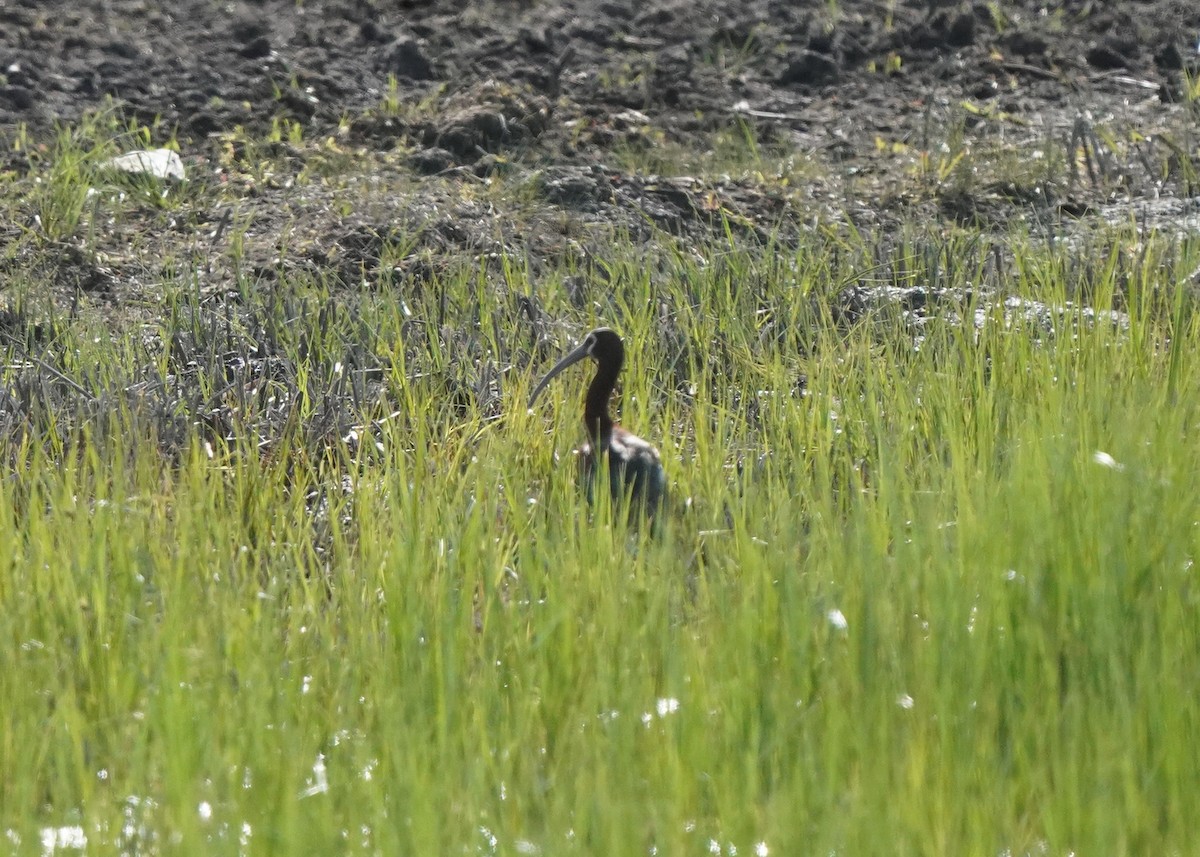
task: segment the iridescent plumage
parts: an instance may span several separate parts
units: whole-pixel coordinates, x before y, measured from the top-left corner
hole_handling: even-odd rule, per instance
[[[585,401],[584,420],[589,440],[579,450],[582,473],[589,499],[592,499],[598,455],[608,460],[609,482],[614,502],[628,500],[634,507],[641,508],[653,519],[661,504],[665,493],[665,476],[658,451],[654,446],[615,423],[608,412],[608,402],[624,363],[624,347],[621,338],[612,329],[600,328],[589,333],[578,347],[561,359],[536,386],[528,402],[531,407],[550,380],[568,367],[588,357],[597,363],[596,373],[589,385]]]

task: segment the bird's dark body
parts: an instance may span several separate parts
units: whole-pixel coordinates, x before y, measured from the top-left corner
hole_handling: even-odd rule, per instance
[[[660,505],[665,492],[665,476],[657,450],[644,440],[617,426],[607,440],[602,438],[600,443],[601,455],[608,463],[608,482],[613,502],[618,503],[627,500],[634,508],[643,509],[653,516]],[[581,475],[590,502],[594,501],[596,474],[596,457],[592,443],[585,443],[579,450]]]
[[[589,385],[585,401],[584,420],[589,439],[579,450],[581,475],[589,501],[593,501],[597,471],[597,454],[607,461],[609,486],[614,503],[630,502],[631,510],[641,511],[654,518],[665,496],[665,476],[658,451],[648,442],[615,424],[608,412],[608,402],[624,363],[624,346],[619,336],[610,329],[602,328],[590,332],[580,346],[557,363],[535,388],[530,400],[531,406],[547,383],[562,370],[585,357],[591,357],[597,364],[596,374]]]

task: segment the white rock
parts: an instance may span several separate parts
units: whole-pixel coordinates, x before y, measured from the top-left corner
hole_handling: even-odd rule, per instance
[[[105,166],[130,173],[142,173],[161,179],[176,179],[181,181],[185,179],[185,168],[177,152],[162,148],[152,150],[134,150],[113,158],[105,162]]]

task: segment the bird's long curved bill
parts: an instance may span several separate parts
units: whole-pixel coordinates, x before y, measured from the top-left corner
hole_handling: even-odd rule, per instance
[[[565,369],[572,365],[589,356],[587,343],[585,342],[561,359],[541,380],[533,390],[528,403],[528,407],[532,407],[542,391],[552,379]]]

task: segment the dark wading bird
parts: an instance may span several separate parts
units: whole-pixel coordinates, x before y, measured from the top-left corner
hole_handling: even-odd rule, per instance
[[[658,451],[653,445],[615,424],[608,412],[608,403],[624,361],[624,347],[620,336],[611,329],[599,328],[589,333],[578,347],[561,359],[535,387],[529,401],[531,408],[546,385],[564,369],[588,357],[596,362],[597,368],[586,394],[584,415],[589,441],[580,450],[582,474],[590,502],[592,498],[598,458],[607,458],[611,491],[614,502],[621,502],[627,497],[633,508],[644,511],[653,519],[662,501],[665,490],[665,477]]]

